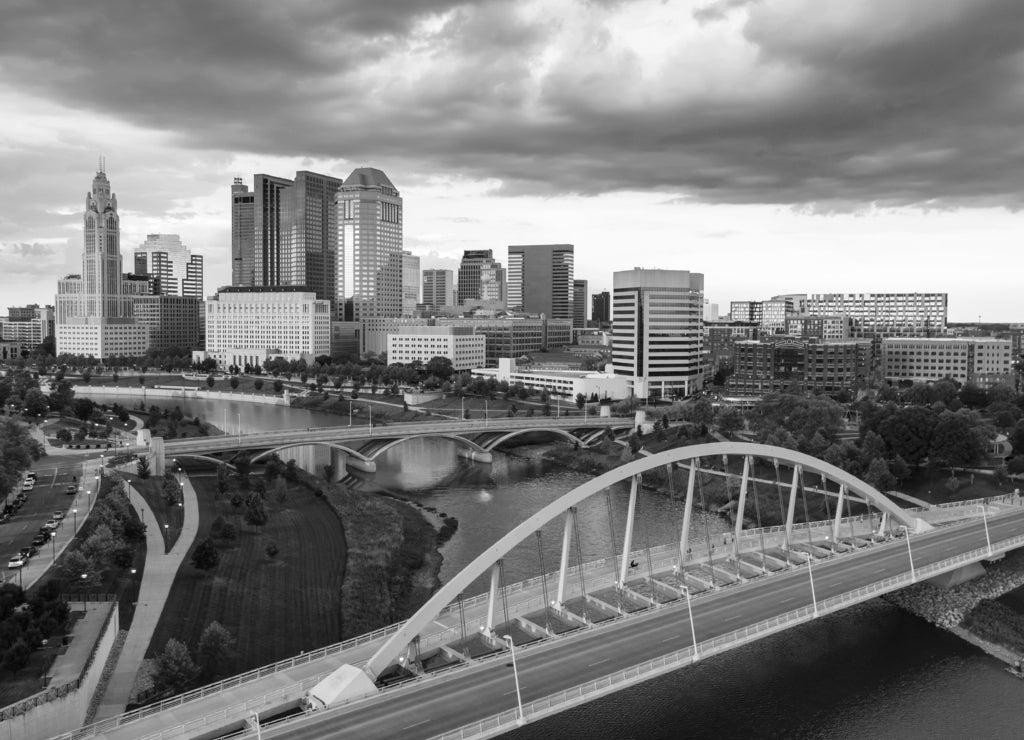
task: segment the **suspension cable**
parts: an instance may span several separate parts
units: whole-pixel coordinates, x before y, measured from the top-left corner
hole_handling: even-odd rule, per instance
[[[799,487],[801,491],[805,516],[805,525],[808,536],[808,544],[813,547],[813,543],[810,524],[811,520],[810,520],[806,496],[806,490],[803,471],[801,468],[799,480]],[[809,557],[813,557],[813,553],[809,553]]]
[[[502,598],[506,629],[509,622],[507,596],[505,584],[505,579],[503,559],[498,559],[499,575],[499,587]]]
[[[764,535],[764,529],[762,525],[761,514],[759,504],[759,498],[756,479],[756,467],[752,464],[755,473],[752,477],[750,481],[753,487],[755,508],[761,548],[762,560],[762,568],[766,570],[765,538]]]
[[[463,647],[466,647],[465,643],[466,641],[466,627],[465,612],[463,598],[463,594],[460,592],[457,596],[460,617],[461,631],[461,638]]]
[[[653,581],[653,566],[650,547],[649,524],[645,517],[641,520],[644,531],[646,555],[649,578]],[[639,507],[642,490],[640,477],[638,474],[638,488],[637,507]],[[635,516],[639,517],[639,512],[635,512]]]
[[[713,545],[711,540],[709,522],[710,517],[707,507],[703,482],[703,472],[698,463],[697,479],[698,489],[701,500],[701,506],[703,510],[703,517],[706,541],[707,555],[709,570],[711,574],[713,588],[717,586],[713,565],[713,559],[712,554]],[[699,462],[700,458],[695,459]]]
[[[617,584],[618,573],[619,569],[616,545],[616,537],[613,519],[613,509],[611,499],[611,492],[609,488],[605,488],[605,498],[607,509],[609,527],[611,540],[610,539],[612,553],[613,569],[613,577]]]
[[[784,497],[780,475],[779,463],[777,458],[773,458],[774,469],[780,510],[780,524],[784,524],[787,519],[783,498]]]

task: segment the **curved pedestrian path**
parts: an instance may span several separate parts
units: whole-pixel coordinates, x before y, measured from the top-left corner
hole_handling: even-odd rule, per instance
[[[182,475],[182,485],[184,509],[183,526],[178,538],[171,550],[165,553],[165,544],[154,513],[141,495],[129,485],[129,501],[146,525],[146,561],[134,616],[115,668],[108,682],[95,717],[97,721],[123,713],[130,697],[138,671],[142,663],[179,568],[197,536],[199,515],[197,495],[187,475]]]

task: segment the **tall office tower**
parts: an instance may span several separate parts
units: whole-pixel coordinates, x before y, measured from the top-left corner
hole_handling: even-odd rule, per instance
[[[814,294],[807,300],[807,314],[812,315],[849,315],[853,322],[853,337],[928,337],[944,335],[946,330],[948,294],[944,293],[865,293],[861,294]]]
[[[506,295],[505,272],[501,264],[493,258],[493,250],[465,250],[461,261],[458,273],[458,282],[456,304],[461,306],[469,302],[478,302],[482,301],[504,303]]]
[[[453,271],[441,269],[428,269],[423,271],[423,304],[435,311],[446,305],[450,304],[451,296],[453,289]]]
[[[367,167],[354,169],[336,195],[339,253],[337,274],[338,320],[355,321],[377,317],[400,317],[402,312],[402,200],[396,188],[381,170]]]
[[[236,177],[231,188],[232,210],[232,239],[231,244],[232,270],[231,285],[236,286],[254,286],[255,254],[255,194],[249,191],[248,186],[242,183],[242,179]]]
[[[289,207],[290,201],[285,192],[292,186],[294,181],[258,173],[254,178],[254,240],[253,279],[252,286],[281,286],[282,234],[286,224],[290,219]]]
[[[412,317],[420,300],[420,258],[407,251],[402,251],[402,317]]]
[[[589,298],[588,281],[584,280],[573,280],[573,328],[584,328],[587,324],[587,303]]]
[[[150,277],[150,293],[156,295],[176,295],[203,299],[203,258],[199,255],[193,255],[181,241],[178,234],[148,234],[145,242],[134,251],[134,274]]]
[[[674,397],[690,395],[703,387],[703,340],[702,319],[704,274],[675,270],[648,270],[638,268],[614,273],[613,323],[612,336],[614,374],[630,377],[633,394],[640,397]]]
[[[279,285],[305,287],[316,294],[317,299],[331,301],[332,307],[337,304],[336,285],[338,238],[335,203],[335,197],[344,182],[340,179],[306,171],[298,171],[292,186],[283,192],[284,206],[284,221],[281,233]]]
[[[608,290],[592,295],[592,321],[599,325],[609,324],[611,320],[611,296]]]
[[[93,180],[91,192],[86,195],[84,222],[84,244],[81,276],[70,276],[58,282],[56,329],[57,352],[105,358],[115,355],[140,356],[147,350],[148,329],[132,319],[132,298],[125,294],[122,282],[119,223],[116,196],[112,193],[102,163]]]
[[[574,246],[569,244],[553,245],[509,245],[508,250],[508,271],[507,302],[509,307],[527,312],[544,314],[549,318],[572,319],[573,306]]]

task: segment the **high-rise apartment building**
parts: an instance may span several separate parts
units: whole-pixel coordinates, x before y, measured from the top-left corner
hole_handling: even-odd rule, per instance
[[[574,300],[573,286],[574,276],[574,247],[570,244],[551,245],[512,245],[508,247],[507,292],[507,304],[509,308],[537,314],[543,314],[549,318],[572,319]]]
[[[587,324],[587,303],[589,298],[588,281],[584,280],[573,280],[573,324],[574,328],[584,328]]]
[[[428,269],[422,271],[423,283],[423,303],[429,310],[436,311],[442,307],[450,304],[453,287],[453,271],[441,269]]]
[[[12,342],[20,342],[27,346],[39,345],[46,337],[55,335],[55,312],[53,306],[40,307],[37,303],[23,307],[9,307],[7,320],[0,322],[0,340]]]
[[[849,315],[852,320],[853,337],[932,337],[944,335],[946,331],[948,295],[944,293],[864,293],[860,294],[813,294],[807,300],[807,311],[808,315]]]
[[[336,196],[339,256],[337,274],[338,320],[355,321],[376,317],[399,317],[402,313],[402,198],[385,173],[377,168],[356,168],[344,182]]]
[[[407,251],[402,251],[402,317],[412,317],[420,300],[420,258]]]
[[[81,276],[69,276],[58,282],[58,293],[56,307],[56,335],[57,353],[77,354],[99,358],[114,356],[142,356],[148,347],[148,328],[135,322],[132,312],[132,298],[123,290],[119,221],[116,195],[113,194],[102,165],[93,180],[91,192],[87,194],[83,220],[84,232],[83,267]]]
[[[615,374],[630,377],[634,395],[641,397],[667,397],[688,396],[703,387],[703,342],[702,319],[704,274],[675,270],[650,270],[638,268],[634,270],[615,272],[613,278],[613,365]]]
[[[283,239],[282,234],[291,215],[289,212],[290,200],[285,194],[292,184],[293,180],[258,173],[254,178],[254,231],[253,286],[264,287],[281,285],[282,270],[281,265]]]
[[[465,250],[459,267],[456,305],[463,306],[470,303],[486,302],[493,305],[497,303],[504,305],[506,291],[505,272],[501,264],[493,258],[493,250]]]
[[[254,286],[255,279],[255,195],[241,179],[236,177],[231,188],[232,235],[231,240],[232,272],[231,282],[232,286]]]
[[[593,294],[592,299],[591,321],[600,326],[610,324],[611,320],[611,294],[607,291]]]
[[[200,299],[204,298],[203,279],[203,257],[192,253],[181,241],[180,236],[176,234],[148,234],[145,242],[134,251],[134,274],[147,276],[150,282],[149,293],[156,295],[175,295]]]

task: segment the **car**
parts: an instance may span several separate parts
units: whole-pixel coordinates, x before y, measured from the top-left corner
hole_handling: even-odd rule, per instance
[[[59,523],[53,519],[48,519],[43,526],[52,531],[57,529],[59,527]]]
[[[30,480],[34,482],[36,482],[37,478],[37,473],[34,471],[30,471],[26,473],[26,480]]]
[[[61,511],[54,511],[52,517],[53,515],[53,519],[59,522],[63,520],[65,516],[63,512]]]
[[[39,535],[44,536],[46,543],[52,538],[53,532],[47,527],[44,525],[39,528]]]
[[[33,539],[31,545],[38,547],[44,545],[49,540],[48,536],[41,534],[37,534]]]
[[[77,492],[77,487],[74,485],[67,485],[64,492],[68,495],[75,495]]]
[[[34,556],[38,553],[38,548],[30,545],[31,546],[20,548],[20,555],[27,560]]]
[[[11,516],[11,513],[6,512],[1,514],[0,515],[0,524],[3,524],[10,520]]]
[[[23,482],[22,491],[33,491],[35,483],[31,480],[27,480]]]
[[[23,557],[19,554],[18,554],[11,557],[8,562],[8,569],[16,569],[21,568],[25,565],[25,561]]]

